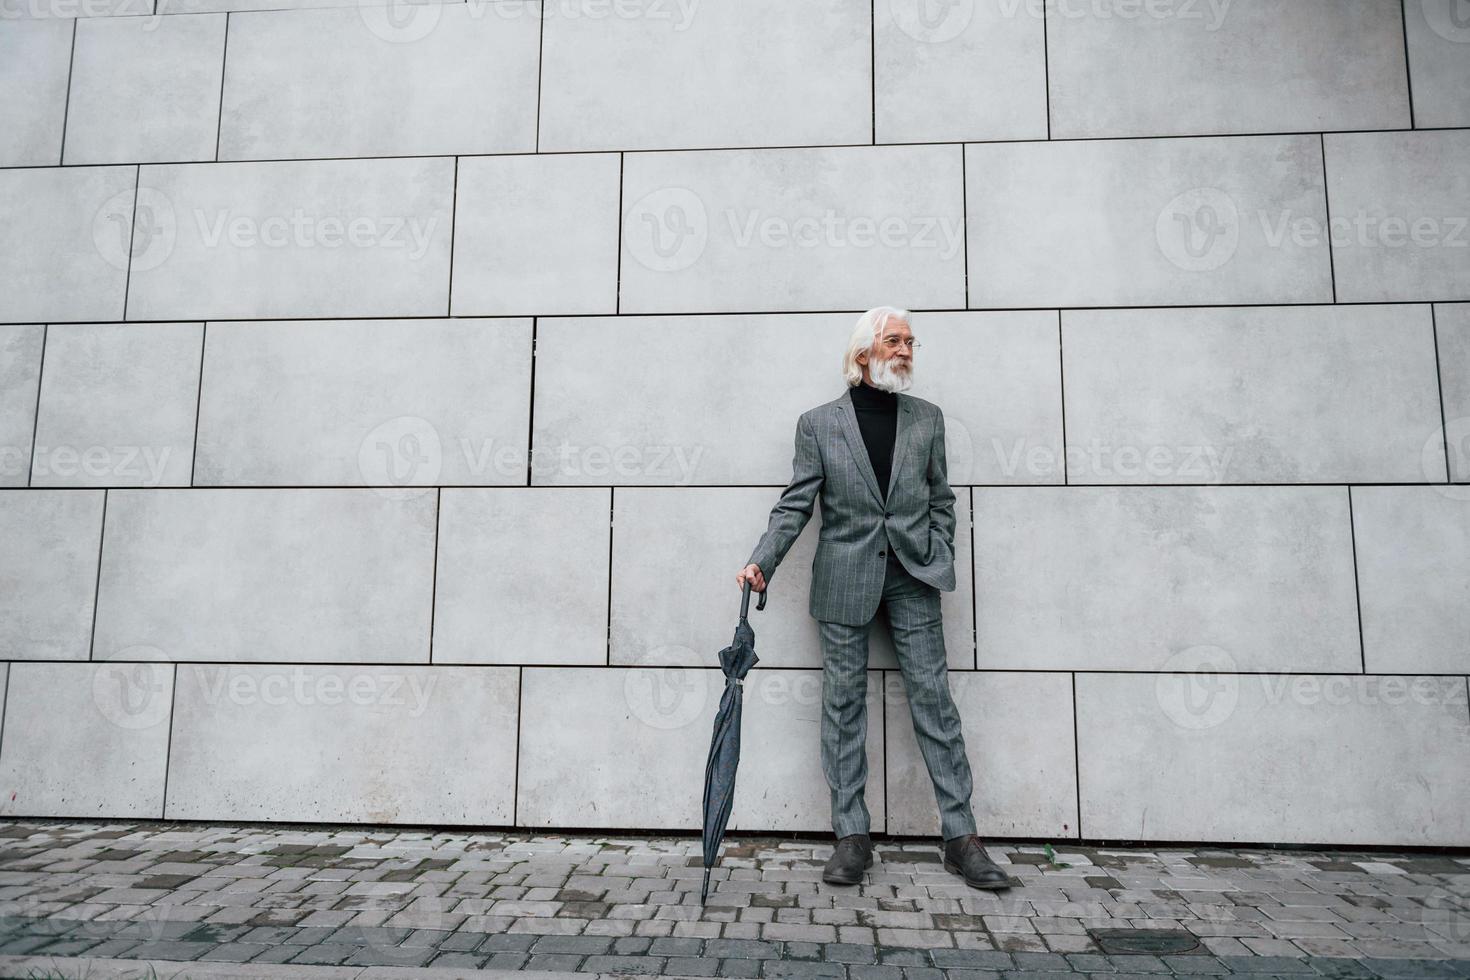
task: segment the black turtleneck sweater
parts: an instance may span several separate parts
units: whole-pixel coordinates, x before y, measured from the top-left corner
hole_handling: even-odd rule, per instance
[[[893,451],[895,441],[898,400],[896,393],[885,391],[862,381],[850,388],[851,397],[856,413],[856,417],[882,497],[885,501],[890,477]]]

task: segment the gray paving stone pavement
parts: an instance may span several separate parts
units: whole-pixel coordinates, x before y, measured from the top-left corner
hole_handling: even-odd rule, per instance
[[[874,864],[862,884],[839,888],[819,880],[831,840],[731,835],[714,872],[709,903],[699,906],[702,865],[698,838],[156,822],[87,822],[0,820],[0,976],[174,977],[200,980],[286,977],[352,980],[529,974],[533,978],[649,975],[807,980],[997,980],[1015,977],[1135,977],[1470,978],[1470,854],[1458,852],[1060,846],[987,840],[989,855],[1011,875],[1012,887],[995,893],[972,889],[940,866],[938,841],[877,838]],[[1100,930],[1121,930],[1134,939],[1158,929],[1198,944],[1186,952],[1157,955],[1104,949]]]

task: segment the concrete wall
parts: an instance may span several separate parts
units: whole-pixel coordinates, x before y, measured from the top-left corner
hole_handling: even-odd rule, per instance
[[[328,0],[0,0],[0,494],[0,814],[37,816],[228,819],[693,830],[723,647],[739,610],[733,580],[789,475],[796,414],[841,392],[836,360],[855,314],[880,302],[909,306],[922,347],[913,391],[944,408],[959,514],[959,589],[942,597],[952,685],[965,719],[981,833],[1050,838],[1467,846],[1470,841],[1470,27],[1464,0],[1182,0],[1133,5],[1054,0],[484,0],[398,4]],[[817,529],[809,527],[773,580],[767,610],[753,614],[762,661],[746,690],[746,753],[732,825],[739,830],[831,831],[818,750],[822,658],[805,602]],[[868,738],[875,831],[932,835],[938,820],[882,617],[873,626]]]

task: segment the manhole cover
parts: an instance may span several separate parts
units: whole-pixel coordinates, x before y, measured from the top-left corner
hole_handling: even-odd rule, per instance
[[[1158,955],[1194,952],[1200,949],[1198,938],[1191,933],[1181,930],[1151,929],[1091,929],[1086,930],[1106,954],[1151,954]]]

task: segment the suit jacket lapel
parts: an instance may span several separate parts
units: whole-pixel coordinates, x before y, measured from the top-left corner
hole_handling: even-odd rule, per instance
[[[849,449],[856,461],[865,482],[877,501],[881,504],[884,500],[856,419],[850,387],[838,401],[838,413],[840,417],[840,426]],[[890,498],[897,482],[901,464],[910,448],[913,434],[913,415],[908,396],[901,392],[897,394],[899,409],[897,413],[896,430],[888,492]]]
[[[900,391],[898,398],[897,426],[889,481],[888,496],[890,500],[899,478],[901,466],[912,444],[914,427],[912,410],[908,395]]]
[[[855,460],[865,482],[875,499],[880,499],[879,487],[858,425],[849,387],[838,400],[838,414],[840,418],[840,426],[851,454]]]

